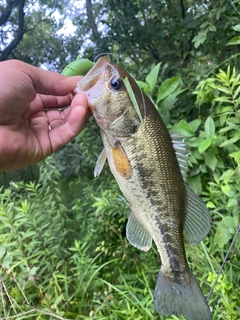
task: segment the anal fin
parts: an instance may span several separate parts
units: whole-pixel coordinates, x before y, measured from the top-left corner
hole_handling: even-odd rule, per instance
[[[129,242],[134,246],[144,251],[148,251],[151,248],[152,244],[152,237],[144,227],[137,217],[132,209],[131,213],[128,220],[126,230],[126,235]]]

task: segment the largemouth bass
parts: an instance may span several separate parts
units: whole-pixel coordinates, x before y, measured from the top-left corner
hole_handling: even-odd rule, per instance
[[[204,238],[211,228],[211,221],[208,211],[203,202],[184,182],[187,169],[188,152],[185,147],[184,139],[176,133],[171,137],[154,105],[147,96],[143,94],[136,82],[127,72],[112,62],[106,57],[101,57],[94,66],[78,83],[75,91],[85,93],[94,116],[100,128],[105,150],[100,155],[95,170],[95,176],[100,173],[107,158],[112,173],[125,197],[131,205],[131,213],[128,220],[126,233],[129,241],[133,246],[146,251],[150,249],[153,238],[161,259],[161,267],[157,280],[154,295],[154,305],[157,312],[166,315],[182,315],[189,320],[211,320],[211,313],[199,286],[187,263],[184,246],[183,230],[187,239],[192,243],[198,243]],[[130,84],[137,106],[133,103],[133,99],[126,88],[126,81]]]

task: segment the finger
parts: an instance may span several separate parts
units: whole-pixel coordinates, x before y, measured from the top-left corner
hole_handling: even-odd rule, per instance
[[[49,136],[51,143],[52,148],[52,152],[54,152],[61,147],[65,145],[78,135],[77,134],[81,132],[84,128],[88,118],[88,115],[86,106],[78,105],[71,109],[68,120],[67,122],[59,126],[58,126],[49,132]]]
[[[74,107],[80,105],[84,105],[86,107],[87,111],[87,117],[89,118],[92,113],[91,110],[88,105],[88,101],[85,95],[86,94],[81,93],[77,93],[73,98],[71,103],[71,107]],[[62,111],[65,113],[69,112],[67,110],[69,109],[66,109]]]
[[[66,107],[66,106],[70,105],[73,97],[72,94],[69,94],[65,96],[55,96],[39,95],[41,100],[43,109],[60,108]]]
[[[53,96],[37,95],[35,99],[30,103],[29,108],[25,111],[24,118],[27,119],[33,114],[34,114],[45,109],[48,109],[63,108],[70,105],[72,100],[72,94],[69,94],[69,95],[61,97],[60,95],[59,97]],[[47,112],[45,113],[49,112],[51,111],[45,111]]]
[[[72,98],[72,94],[69,94],[65,96],[52,96],[38,94],[34,101],[31,102],[30,107],[33,110],[39,110],[55,108],[62,108],[70,104],[71,104]]]
[[[40,68],[35,67],[20,61],[16,60],[9,60],[9,66],[14,67],[20,70],[29,77],[37,93],[48,95],[67,95],[75,88],[76,84],[81,78],[80,76],[68,77],[62,75],[58,73],[54,72],[47,71]]]
[[[69,118],[70,112],[71,114],[72,109],[78,106],[85,106],[83,107],[87,110],[87,117],[89,117],[90,113],[89,114],[88,110],[90,110],[87,106],[87,100],[85,95],[81,93],[78,94],[74,96],[71,106],[61,111],[57,110],[50,110],[46,111],[46,114],[48,118],[49,123],[52,129],[57,127],[67,122]],[[78,121],[78,118],[76,118],[76,121]]]

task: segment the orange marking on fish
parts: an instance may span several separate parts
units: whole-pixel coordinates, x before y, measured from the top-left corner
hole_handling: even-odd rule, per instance
[[[123,177],[127,179],[130,179],[132,175],[132,171],[130,163],[121,145],[119,144],[118,143],[115,147],[111,147],[111,151],[114,164],[115,167],[118,173]]]

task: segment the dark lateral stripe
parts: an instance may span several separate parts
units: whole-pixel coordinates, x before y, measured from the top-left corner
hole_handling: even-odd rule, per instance
[[[170,266],[170,270],[168,270],[178,278],[178,271],[179,271],[183,268],[182,261],[182,251],[184,254],[184,248],[179,248],[179,244],[175,241],[174,243],[173,236],[168,233],[168,231],[170,231],[168,226],[167,225],[167,224],[162,223],[160,217],[156,216],[154,218],[160,232],[163,240],[164,248],[166,251],[168,259],[169,259],[168,263]]]

